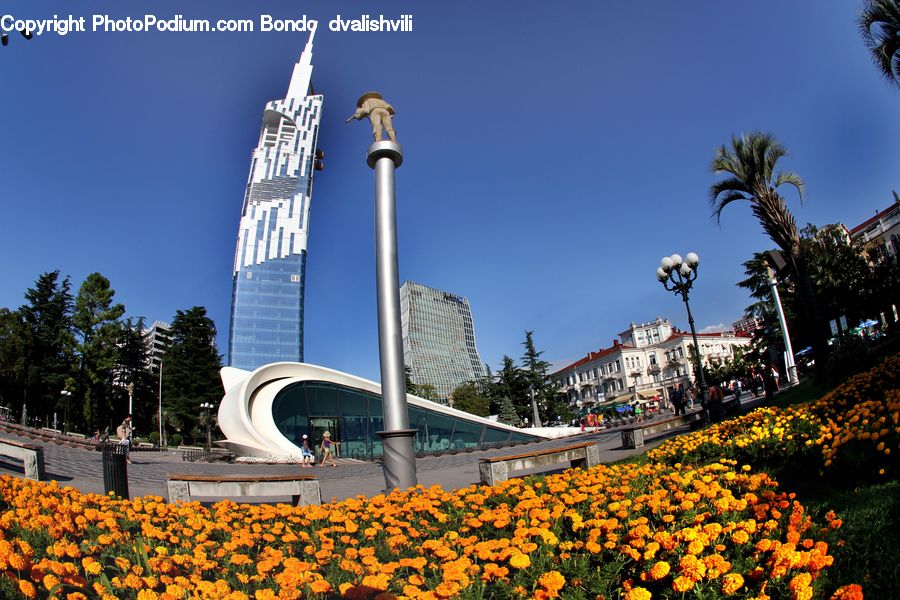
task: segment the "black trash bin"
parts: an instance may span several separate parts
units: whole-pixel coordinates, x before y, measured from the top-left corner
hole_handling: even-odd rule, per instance
[[[122,498],[129,499],[129,494],[127,476],[127,455],[128,447],[121,444],[104,444],[102,451],[103,476],[104,480],[104,490],[107,495],[111,492]]]

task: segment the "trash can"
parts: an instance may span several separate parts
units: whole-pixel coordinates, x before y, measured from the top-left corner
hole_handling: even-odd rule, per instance
[[[104,490],[107,495],[112,492],[117,496],[125,499],[129,499],[129,494],[127,476],[127,447],[121,444],[104,444],[102,451],[102,460],[103,468]]]

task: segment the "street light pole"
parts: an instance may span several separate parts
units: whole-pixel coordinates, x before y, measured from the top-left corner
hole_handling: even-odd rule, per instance
[[[133,415],[133,395],[134,385],[131,381],[127,386],[128,395],[129,399],[128,404],[128,415]]]
[[[68,419],[69,399],[72,394],[70,390],[62,390],[61,393],[64,399],[64,432],[68,433],[69,423]]]
[[[704,420],[708,422],[709,418],[707,396],[708,390],[703,371],[701,352],[696,332],[694,321],[689,304],[689,291],[698,274],[699,256],[691,251],[684,259],[678,254],[663,258],[657,271],[657,277],[666,289],[682,297],[686,307],[696,358],[697,375],[703,409]]]
[[[162,410],[162,378],[163,362],[160,358],[159,367],[158,399],[159,405],[159,411],[158,415],[159,421],[159,445],[164,448],[167,447],[164,437],[163,415]]]
[[[794,385],[798,380],[798,376],[793,353],[791,342],[785,317],[777,286],[777,280],[774,272],[771,267],[767,263],[767,279],[776,309],[777,314],[785,346],[785,365],[789,383]]]
[[[207,446],[207,451],[210,452],[211,450],[211,412],[214,407],[213,403],[205,402],[200,405],[200,409],[204,410],[206,417],[205,422],[206,420]]]

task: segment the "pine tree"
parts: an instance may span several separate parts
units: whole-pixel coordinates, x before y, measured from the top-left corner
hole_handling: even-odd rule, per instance
[[[141,436],[154,430],[153,419],[158,412],[156,381],[149,369],[150,355],[144,324],[144,320],[141,316],[136,322],[129,318],[122,325],[116,354],[115,379],[121,384],[115,387],[116,406],[127,406],[128,402],[127,385],[133,385],[132,396],[132,404],[133,424]]]
[[[127,403],[123,406],[114,406],[116,396],[113,392],[115,363],[121,326],[119,320],[126,310],[122,304],[112,304],[115,293],[108,279],[99,273],[92,273],[83,282],[75,299],[75,308],[72,321],[78,336],[79,369],[75,379],[75,406],[82,405],[84,412],[82,419],[89,431],[111,427],[116,420],[121,421],[127,411]],[[69,415],[74,421],[78,415]]]
[[[216,328],[214,323],[207,315],[205,307],[196,306],[184,311],[178,310],[172,322],[171,334],[172,342],[166,353],[166,361],[163,373],[163,408],[181,423],[181,434],[196,438],[201,415],[200,405],[206,401],[218,406],[223,394],[219,372],[222,366],[221,359],[216,347]]]
[[[34,287],[27,290],[25,294],[26,304],[19,309],[24,329],[21,350],[23,358],[20,367],[22,390],[22,396],[15,405],[24,419],[26,412],[46,422],[60,401],[66,378],[72,369],[74,342],[71,317],[72,305],[71,285],[68,276],[60,281],[59,270],[41,274],[36,281]]]
[[[528,388],[533,391],[536,402],[543,422],[548,420],[547,410],[554,395],[554,391],[550,383],[548,374],[550,363],[540,358],[545,352],[536,350],[533,340],[533,331],[525,331],[526,338],[522,345],[526,347],[522,359],[522,367],[523,377]],[[528,401],[530,408],[530,397]]]
[[[519,416],[517,415],[515,407],[513,403],[508,397],[505,396],[500,399],[499,403],[500,409],[498,418],[500,422],[510,425],[516,425],[519,421]]]

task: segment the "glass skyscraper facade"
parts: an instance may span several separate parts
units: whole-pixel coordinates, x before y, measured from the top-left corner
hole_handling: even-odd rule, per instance
[[[485,369],[477,350],[472,315],[468,299],[453,294],[407,280],[400,288],[402,334],[405,365],[411,369],[411,380],[418,385],[427,384],[433,386],[440,398],[447,399],[455,388],[464,382],[477,380],[485,376]]]
[[[266,104],[258,146],[253,150],[239,228],[234,263],[229,345],[229,364],[237,368],[251,370],[268,363],[284,361],[303,362],[303,315],[309,217],[318,132],[324,96],[312,94],[312,34],[308,42],[295,67],[286,97]]]

